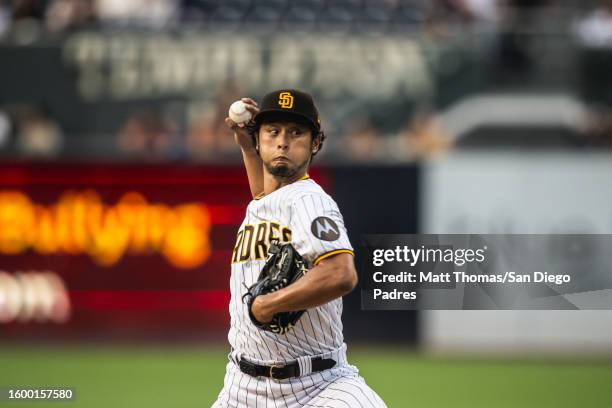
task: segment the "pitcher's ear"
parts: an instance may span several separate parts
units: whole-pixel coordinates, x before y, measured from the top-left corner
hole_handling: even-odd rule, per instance
[[[312,143],[312,147],[311,149],[313,154],[315,154],[319,152],[321,148],[323,137],[323,136],[322,132],[318,132],[313,139]]]

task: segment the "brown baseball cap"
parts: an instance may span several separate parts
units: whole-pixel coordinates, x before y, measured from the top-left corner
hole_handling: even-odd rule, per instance
[[[319,114],[311,95],[305,92],[293,89],[282,89],[271,92],[265,95],[262,101],[260,110],[253,119],[256,125],[259,126],[265,122],[288,120],[294,121],[308,125],[312,129],[318,132],[321,128]]]

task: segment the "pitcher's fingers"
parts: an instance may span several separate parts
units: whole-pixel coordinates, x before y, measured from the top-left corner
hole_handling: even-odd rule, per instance
[[[259,108],[256,102],[253,100],[249,98],[243,98],[242,101],[244,104],[246,109],[253,114],[255,114],[259,112]]]
[[[259,108],[255,106],[247,104],[245,104],[245,108],[254,115],[258,113],[259,112]]]
[[[225,122],[227,126],[231,129],[235,131],[239,128],[243,128],[245,127],[245,123],[236,123],[228,117],[226,117]]]
[[[245,98],[241,98],[242,102],[253,105],[258,106],[258,103],[254,100],[250,98],[246,97]]]
[[[236,126],[236,124],[231,118],[227,117],[226,116],[225,121],[226,125],[231,129],[234,129],[234,126]]]

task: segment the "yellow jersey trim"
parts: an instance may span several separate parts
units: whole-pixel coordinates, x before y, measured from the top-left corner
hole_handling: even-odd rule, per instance
[[[315,267],[321,260],[322,260],[340,253],[348,253],[352,255],[353,256],[355,256],[354,251],[353,251],[349,249],[337,249],[339,250],[334,250],[323,254],[316,258],[314,262]]]

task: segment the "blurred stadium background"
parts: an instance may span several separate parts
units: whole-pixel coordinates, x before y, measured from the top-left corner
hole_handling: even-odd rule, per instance
[[[78,399],[64,406],[101,407],[210,406],[222,386],[227,347],[229,255],[250,194],[238,150],[223,123],[229,104],[243,95],[257,98],[277,87],[297,87],[314,93],[328,138],[311,174],[338,201],[355,246],[363,233],[612,233],[612,1],[509,0],[0,0],[0,386],[74,386]],[[350,359],[391,407],[612,407],[612,314],[608,311],[480,311],[362,312],[357,291],[345,298],[344,324]]]

